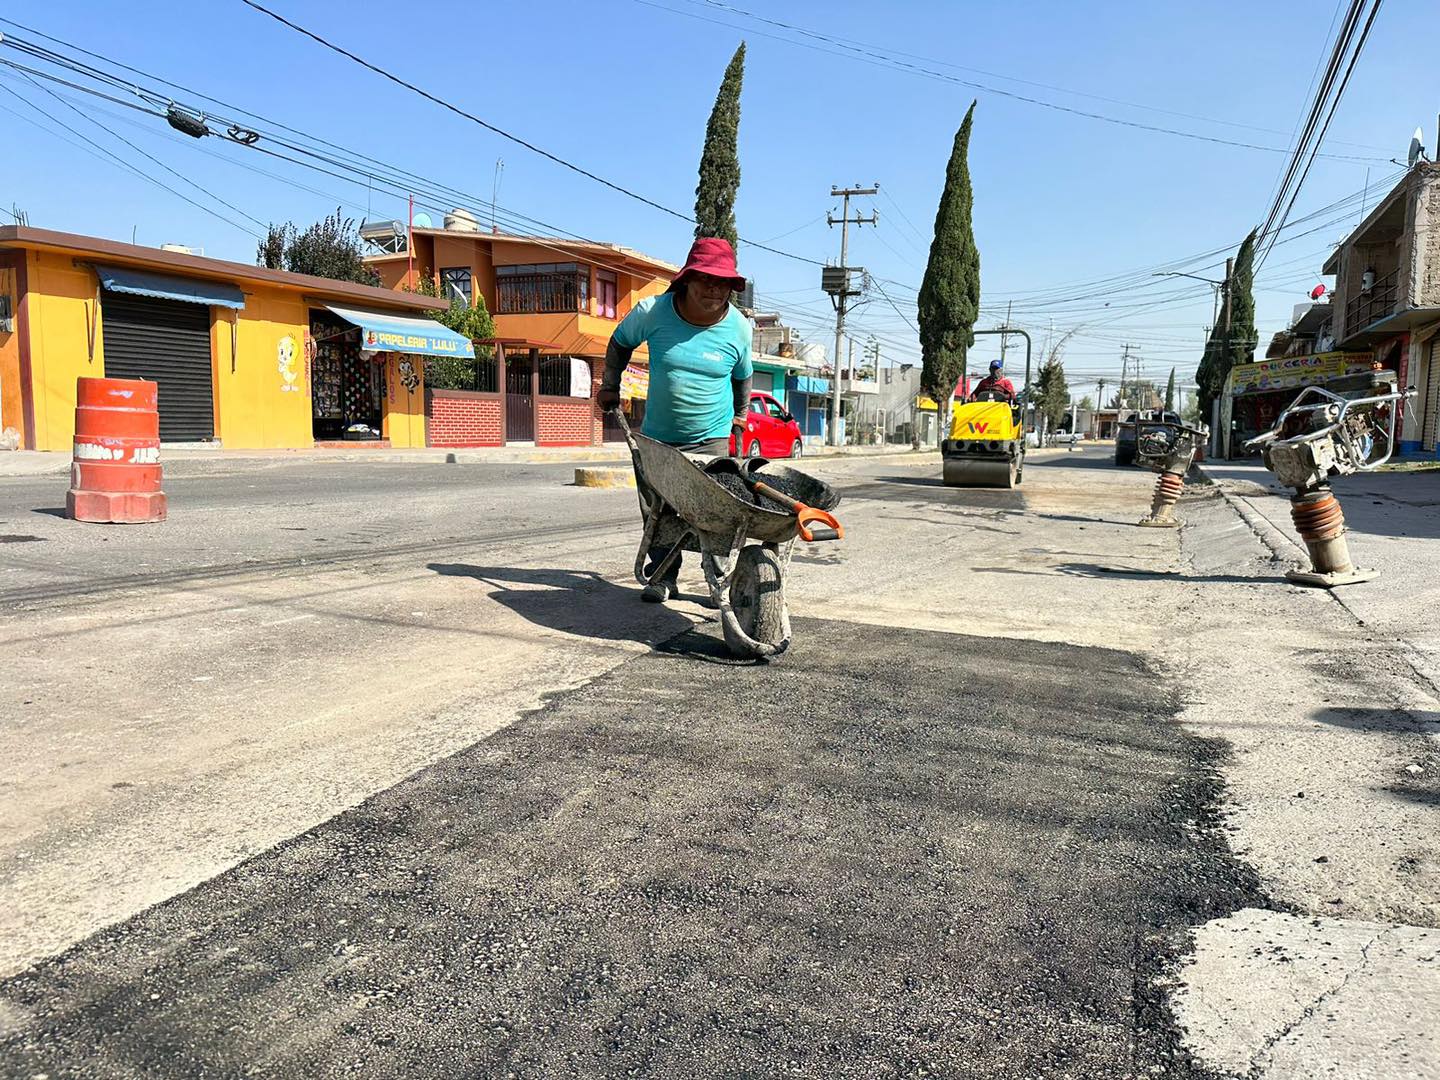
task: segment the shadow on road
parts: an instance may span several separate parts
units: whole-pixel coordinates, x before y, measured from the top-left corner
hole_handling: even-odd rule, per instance
[[[1332,707],[1319,710],[1313,715],[1313,719],[1325,724],[1350,730],[1386,734],[1415,734],[1432,736],[1440,733],[1440,712],[1396,709],[1347,707]]]
[[[1161,571],[1084,562],[1058,563],[1048,569],[1026,569],[996,566],[971,568],[975,572],[1046,576],[1062,575],[1100,579],[1107,578],[1150,580],[1166,580],[1202,583],[1288,584],[1287,579],[1277,575],[1209,574],[1187,574],[1181,571]]]
[[[490,597],[537,626],[602,640],[629,640],[648,644],[666,640],[693,628],[694,620],[661,604],[642,604],[638,587],[619,586],[592,572],[566,569],[483,566],[460,563],[429,563],[427,568],[442,576],[470,578],[491,588]]]

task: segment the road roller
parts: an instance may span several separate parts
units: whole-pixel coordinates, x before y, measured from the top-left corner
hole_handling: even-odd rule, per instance
[[[1022,482],[1025,448],[1022,406],[998,391],[981,391],[979,399],[953,405],[950,437],[942,443],[943,483],[947,486],[980,486],[1012,488]]]

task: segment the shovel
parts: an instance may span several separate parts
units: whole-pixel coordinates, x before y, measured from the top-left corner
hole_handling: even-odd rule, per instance
[[[812,542],[843,539],[844,529],[836,518],[828,512],[811,507],[779,491],[751,475],[752,470],[767,463],[762,459],[753,459],[743,462],[735,458],[717,458],[706,470],[712,472],[733,470],[753,493],[766,498],[784,507],[796,516],[798,534],[803,541]],[[819,528],[810,528],[811,523],[819,523]]]

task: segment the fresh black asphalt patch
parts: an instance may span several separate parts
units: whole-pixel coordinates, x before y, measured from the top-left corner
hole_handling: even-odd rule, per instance
[[[801,619],[791,654],[769,667],[725,663],[702,632],[684,636],[317,828],[0,985],[0,1074],[9,1077],[605,1077],[1132,1077],[1201,1075],[1179,1050],[1150,982],[1189,925],[1255,902],[1254,883],[1214,838],[1214,748],[1183,734],[1149,672],[1128,653]]]

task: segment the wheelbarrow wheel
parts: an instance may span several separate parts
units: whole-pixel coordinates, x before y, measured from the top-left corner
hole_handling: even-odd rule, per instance
[[[760,543],[743,546],[737,557],[735,572],[730,587],[729,598],[739,629],[754,642],[764,646],[781,646],[787,638],[781,562],[778,552]],[[748,643],[728,642],[734,648],[749,649]]]

